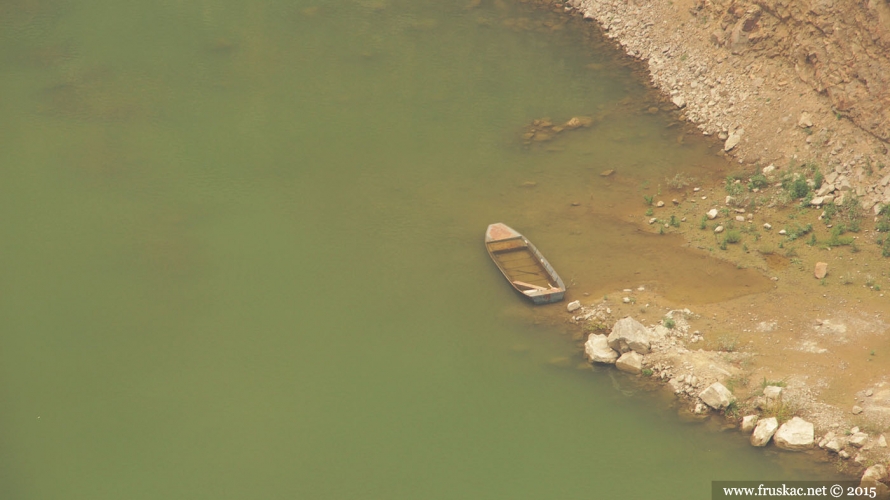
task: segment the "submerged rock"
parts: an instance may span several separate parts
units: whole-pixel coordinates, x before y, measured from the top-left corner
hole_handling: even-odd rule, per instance
[[[801,451],[813,448],[815,437],[813,424],[804,420],[799,417],[794,417],[782,425],[776,432],[774,438],[777,447],[791,451]]]
[[[614,364],[619,356],[617,352],[610,348],[606,336],[601,334],[591,334],[584,346],[586,355],[592,362],[608,364]]]
[[[569,129],[573,129],[581,127],[590,127],[593,123],[593,118],[589,116],[578,116],[570,118],[564,125],[564,128]]]
[[[750,439],[750,442],[753,446],[760,447],[766,446],[778,429],[778,421],[774,416],[769,418],[760,420],[757,424]]]

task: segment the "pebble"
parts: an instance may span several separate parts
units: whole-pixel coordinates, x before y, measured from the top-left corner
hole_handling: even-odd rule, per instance
[[[852,408],[852,414],[857,415],[861,414],[863,411],[864,410],[860,407],[856,405],[855,404]]]
[[[665,204],[664,201],[659,201],[656,203],[656,207],[661,208],[662,206],[663,208]]]
[[[784,229],[780,230],[778,234],[782,235],[786,235],[787,233],[788,232]]]
[[[716,218],[718,216],[718,212],[717,209],[712,209],[708,211],[706,215],[708,219],[712,220]]]
[[[763,228],[767,230],[771,230],[772,228],[771,224],[767,223],[764,223],[763,226]]]
[[[724,231],[724,227],[722,225],[718,225],[714,230],[715,233],[721,233]]]

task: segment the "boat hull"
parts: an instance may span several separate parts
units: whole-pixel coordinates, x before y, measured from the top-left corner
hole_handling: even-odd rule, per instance
[[[488,225],[485,237],[486,249],[495,264],[514,289],[535,304],[545,304],[563,301],[565,293],[565,284],[550,264],[533,244],[520,233],[502,223]]]

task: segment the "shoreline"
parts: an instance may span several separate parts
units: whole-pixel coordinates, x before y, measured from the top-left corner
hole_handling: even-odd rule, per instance
[[[569,295],[571,322],[583,332],[579,347],[592,359],[594,335],[609,335],[619,318],[640,318],[651,342],[651,352],[643,353],[622,371],[637,371],[671,389],[691,420],[722,414],[736,426],[743,426],[742,416],[778,416],[778,423],[802,416],[814,428],[812,444],[799,446],[819,460],[836,460],[838,471],[886,481],[890,454],[884,434],[890,426],[890,379],[883,375],[889,366],[870,346],[879,345],[889,327],[881,317],[887,306],[880,284],[888,281],[879,267],[885,260],[874,243],[883,237],[875,230],[881,206],[890,203],[887,144],[840,115],[827,95],[817,93],[782,57],[766,58],[750,51],[738,52],[713,41],[711,22],[699,22],[692,2],[657,2],[643,7],[595,0],[568,0],[563,10],[598,24],[604,35],[647,66],[651,82],[681,113],[681,119],[724,142],[724,154],[742,166],[749,176],[728,181],[723,194],[718,186],[680,186],[639,216],[641,230],[681,232],[688,245],[744,267],[756,267],[776,283],[773,291],[688,309],[682,304],[672,304],[640,284],[617,292],[622,299],[593,301]],[[826,207],[844,206],[844,200],[855,200],[862,208],[849,255],[842,248],[851,245],[830,230],[840,221],[825,220]],[[725,405],[707,406],[700,395],[715,383],[729,389],[735,399],[730,412]],[[786,195],[789,179],[805,179],[813,189],[801,204]],[[805,228],[813,243],[807,248],[789,234],[789,227]],[[741,233],[742,247],[729,241],[728,235]],[[819,263],[827,264],[829,272],[818,279]],[[754,430],[751,417],[743,423],[746,433]]]

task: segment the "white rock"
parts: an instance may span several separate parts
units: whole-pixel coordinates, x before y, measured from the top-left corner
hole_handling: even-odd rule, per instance
[[[608,364],[614,364],[619,357],[618,353],[608,346],[607,336],[600,334],[591,334],[585,344],[585,353],[592,362]]]
[[[868,434],[861,432],[857,432],[852,435],[849,439],[849,444],[858,448],[862,448],[866,443],[868,439]]]
[[[818,196],[813,198],[810,202],[811,205],[816,206],[820,206],[822,205],[824,201],[824,197],[823,197]]]
[[[608,338],[608,345],[613,349],[622,353],[632,350],[641,354],[648,354],[650,351],[650,345],[649,332],[641,323],[630,317],[626,317],[616,322]]]
[[[735,398],[729,390],[719,382],[715,382],[699,394],[699,396],[703,402],[712,408],[719,410],[724,409],[734,402]]]
[[[714,230],[715,233],[722,233],[724,230],[724,226],[720,225],[718,225]]]
[[[756,425],[759,418],[759,415],[748,415],[744,417],[743,416],[740,427],[742,432],[752,432]]]
[[[777,447],[791,451],[800,451],[809,449],[813,447],[815,437],[813,424],[804,420],[799,417],[794,417],[782,425],[776,432],[774,438]]]
[[[763,226],[763,228],[767,230],[771,230],[772,228],[771,224],[767,223],[764,223]]]
[[[724,151],[730,151],[740,143],[741,137],[738,133],[732,133],[726,140],[724,146]]]
[[[682,96],[678,95],[672,98],[672,102],[676,106],[681,109],[686,106],[686,102],[685,100]]]
[[[778,420],[774,417],[770,417],[770,418],[759,420],[751,436],[750,441],[753,446],[761,447],[766,445],[777,431],[778,427]]]
[[[784,229],[780,230],[778,234],[782,235],[786,235],[787,233],[788,232]]]
[[[567,305],[567,311],[569,312],[573,312],[581,308],[581,304],[580,301],[576,300],[576,301],[569,302]]]
[[[887,442],[885,437],[882,433],[878,438],[876,444],[879,447],[887,447]]]
[[[642,367],[643,355],[633,351],[626,352],[616,361],[616,369],[633,374],[640,374],[642,371]]]
[[[798,122],[798,126],[802,128],[809,128],[813,126],[812,118],[809,113],[803,112],[800,116]]]
[[[719,212],[716,208],[709,210],[706,215],[707,215],[708,219],[712,220],[716,218],[717,217]]]
[[[738,222],[745,222],[745,217],[741,215],[739,215],[735,217],[735,220]]]
[[[763,393],[764,397],[771,400],[778,399],[782,392],[783,388],[776,386],[768,386],[763,389]]]
[[[776,170],[775,166],[771,164],[772,165],[767,166],[762,169],[762,173],[765,175],[768,175],[772,173]]]

